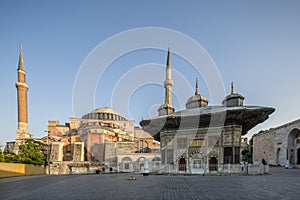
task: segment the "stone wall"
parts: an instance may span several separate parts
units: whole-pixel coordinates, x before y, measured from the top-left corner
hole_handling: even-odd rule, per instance
[[[13,163],[8,163],[0,162],[0,178],[17,176],[36,175],[40,175],[45,174],[45,171],[44,166],[40,165],[25,164]]]
[[[51,145],[50,161],[50,162],[57,161],[63,161],[63,147],[64,143],[62,142],[52,142]]]
[[[74,144],[73,157],[73,161],[84,161],[84,142],[75,142]]]
[[[298,152],[300,148],[300,139],[299,142],[297,137],[300,137],[300,120],[296,120],[291,122],[290,122],[274,128],[272,128],[266,131],[262,131],[257,134],[253,135],[253,160],[254,164],[259,164],[264,158],[268,165],[279,165],[284,166],[288,162],[294,162],[291,164],[296,165],[300,162]],[[294,161],[289,160],[292,154]],[[292,139],[288,137],[292,137]]]
[[[64,161],[60,162],[52,162],[50,165],[50,174],[53,175],[73,174],[95,174],[96,172],[96,170],[103,170],[103,168],[104,166],[100,164],[95,165],[95,164],[88,162],[81,162],[67,161]]]
[[[123,153],[125,154],[121,154],[117,155],[117,163],[118,163],[116,171],[121,172],[142,172],[143,170],[145,159],[149,160],[148,161],[149,169],[153,170],[157,170],[160,168],[161,162],[160,153]]]
[[[259,164],[261,163],[263,159],[269,164],[274,165],[276,164],[276,161],[274,156],[275,148],[275,143],[274,132],[268,132],[264,134],[257,136],[253,138],[253,160],[254,164]]]
[[[60,136],[64,135],[70,131],[70,127],[67,125],[60,125],[58,120],[49,120],[48,123],[48,132],[50,136]]]

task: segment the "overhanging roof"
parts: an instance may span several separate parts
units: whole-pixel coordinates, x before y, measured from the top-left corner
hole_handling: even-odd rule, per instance
[[[225,125],[232,124],[242,125],[242,135],[245,135],[247,132],[258,124],[263,122],[268,119],[269,115],[275,111],[275,108],[270,107],[256,106],[242,106],[236,107],[214,106],[207,106],[194,109],[189,109],[176,112],[170,115],[161,116],[142,120],[140,123],[144,130],[150,133],[154,138],[159,140],[159,134],[161,130],[166,129],[177,129],[189,127],[189,128],[198,127],[214,127],[216,126],[221,127]]]

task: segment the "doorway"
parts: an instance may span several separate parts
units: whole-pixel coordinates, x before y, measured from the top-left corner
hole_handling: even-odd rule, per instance
[[[280,150],[282,149],[278,148],[276,152],[276,164],[279,165],[280,165],[280,160],[279,158],[280,154]]]
[[[186,171],[186,159],[184,158],[180,158],[179,161],[179,166],[178,170],[181,171]]]
[[[217,171],[218,165],[218,161],[216,157],[211,157],[209,161],[209,171]]]
[[[300,165],[300,148],[298,148],[297,151],[297,165]]]

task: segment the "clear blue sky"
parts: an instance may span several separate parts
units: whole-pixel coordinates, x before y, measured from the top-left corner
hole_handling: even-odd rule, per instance
[[[266,122],[250,131],[248,137],[261,129],[267,129],[299,118],[300,110],[300,94],[298,90],[300,83],[300,1],[285,0],[279,1],[274,0],[240,1],[100,1],[22,1],[0,0],[0,81],[1,87],[0,122],[0,144],[14,140],[17,127],[17,95],[15,85],[16,80],[19,49],[19,43],[23,42],[23,51],[25,66],[27,73],[29,112],[29,122],[30,132],[36,137],[42,137],[47,127],[47,120],[52,119],[58,119],[63,123],[68,121],[68,117],[73,117],[72,99],[73,87],[78,71],[85,59],[94,48],[109,37],[129,29],[147,27],[160,27],[175,30],[187,35],[203,46],[216,64],[222,78],[227,94],[230,88],[230,82],[234,81],[236,85],[236,91],[245,96],[245,105],[263,105],[275,107],[276,111]],[[95,95],[95,107],[108,106],[118,107],[111,104],[112,91],[118,80],[129,70],[146,63],[157,63],[165,65],[167,52],[149,49],[135,52],[124,55],[114,62],[106,72],[103,80],[99,82]],[[164,89],[156,84],[150,84],[137,90],[131,94],[129,101],[128,114],[123,114],[139,122],[142,117],[149,117],[148,111],[155,115],[156,106],[163,102]],[[173,68],[183,74],[190,84],[194,87],[195,74],[188,63],[172,54],[172,62]],[[200,81],[200,93],[209,96],[203,77],[199,77]],[[184,101],[188,99],[175,100],[175,108],[179,110],[178,101]],[[176,45],[176,41],[170,41],[171,45]],[[168,40],[163,45],[167,48]]]

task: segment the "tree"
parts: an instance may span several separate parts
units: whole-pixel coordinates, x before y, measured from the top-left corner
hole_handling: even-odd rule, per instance
[[[46,159],[44,154],[43,153],[45,146],[44,144],[38,141],[32,140],[34,139],[30,139],[26,141],[25,144],[19,146],[19,150],[20,160],[21,163],[30,164],[45,165],[46,163]]]
[[[2,145],[0,145],[0,162],[4,161],[4,153],[2,149]]]

